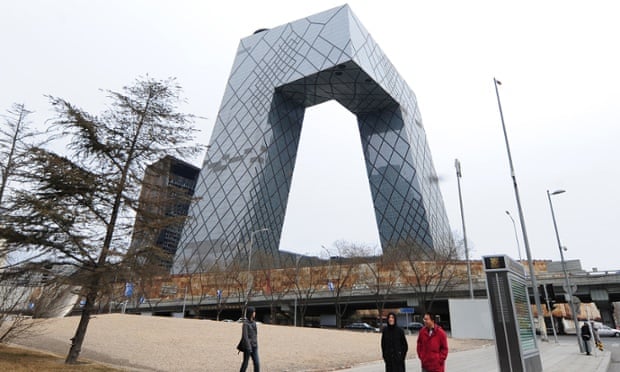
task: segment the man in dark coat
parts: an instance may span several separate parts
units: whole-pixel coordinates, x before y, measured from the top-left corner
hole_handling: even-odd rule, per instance
[[[590,325],[586,321],[581,328],[581,336],[584,343],[585,350],[587,354],[587,355],[591,355],[591,345],[590,347],[591,334]]]
[[[252,358],[253,364],[254,372],[259,372],[259,363],[257,337],[257,328],[255,320],[256,313],[254,307],[248,307],[246,311],[246,317],[244,320],[242,331],[242,338],[240,342],[239,347],[243,353],[243,362],[239,372],[245,372],[247,368],[250,356]]]
[[[443,329],[435,323],[433,314],[427,312],[424,316],[424,326],[419,332],[417,343],[417,353],[421,362],[422,372],[445,372],[445,362],[448,352],[447,336]]]
[[[382,331],[381,343],[382,355],[385,362],[386,372],[405,372],[405,360],[408,349],[408,344],[403,329],[399,328],[396,323],[396,315],[393,313],[389,313],[387,319],[387,326]]]

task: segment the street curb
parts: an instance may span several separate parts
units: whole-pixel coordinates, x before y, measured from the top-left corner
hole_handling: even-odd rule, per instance
[[[604,360],[601,362],[599,366],[595,372],[606,372],[608,371],[611,359],[611,353],[610,351],[606,351],[603,356]]]

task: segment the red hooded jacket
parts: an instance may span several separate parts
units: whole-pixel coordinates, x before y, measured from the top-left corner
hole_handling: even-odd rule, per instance
[[[430,372],[445,372],[445,363],[448,353],[447,335],[440,326],[435,325],[431,333],[427,327],[422,328],[419,332],[417,343],[417,353],[422,365],[422,368]]]

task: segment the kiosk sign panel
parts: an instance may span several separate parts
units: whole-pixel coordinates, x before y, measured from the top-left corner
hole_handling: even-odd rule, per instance
[[[498,358],[499,370],[515,372],[542,372],[542,365],[539,349],[536,341],[525,277],[524,267],[507,256],[502,256],[485,256],[483,259],[487,282],[487,290],[493,321]]]
[[[520,335],[519,339],[522,351],[526,354],[530,352],[537,351],[535,333],[530,317],[531,313],[530,310],[531,308],[528,300],[527,289],[526,285],[516,280],[512,280],[511,283],[516,315],[516,321]]]

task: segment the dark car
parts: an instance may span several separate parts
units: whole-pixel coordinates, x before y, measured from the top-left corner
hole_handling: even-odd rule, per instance
[[[356,322],[345,326],[345,329],[361,331],[370,332],[379,332],[378,328],[373,327],[367,323],[363,322]]]

